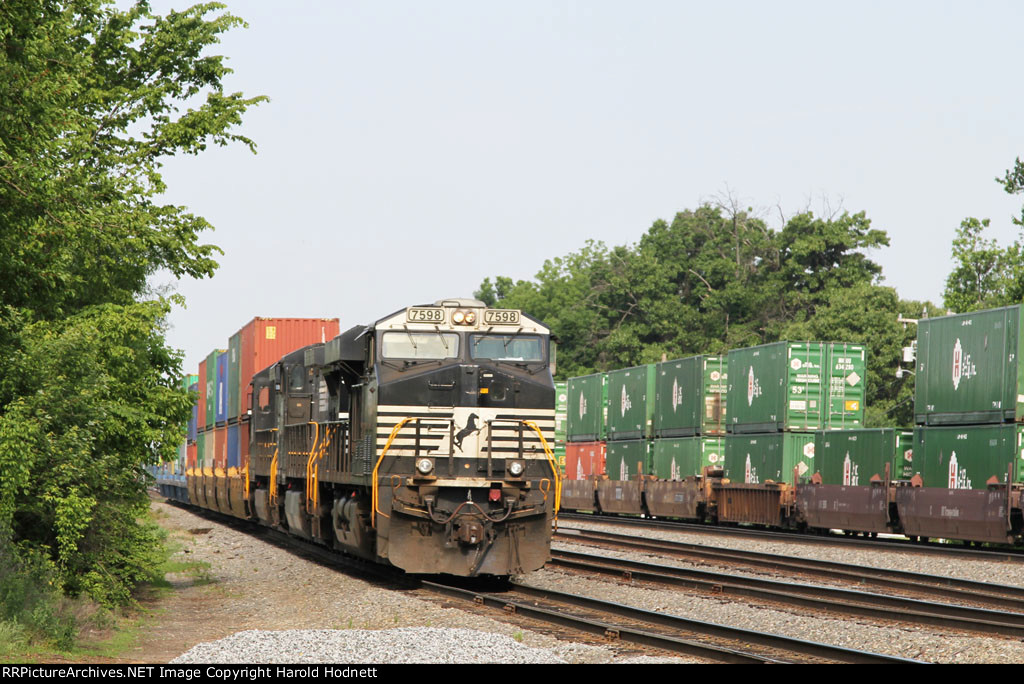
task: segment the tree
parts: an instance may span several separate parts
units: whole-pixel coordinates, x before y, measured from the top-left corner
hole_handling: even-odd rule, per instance
[[[243,23],[212,2],[159,17],[141,0],[123,11],[107,0],[8,0],[0,6],[0,254],[0,506],[0,532],[20,547],[48,552],[69,592],[88,594],[107,604],[123,601],[145,570],[156,541],[135,520],[145,501],[143,466],[171,456],[183,436],[191,400],[180,388],[181,357],[164,344],[163,320],[173,301],[148,293],[147,278],[160,268],[179,276],[206,277],[214,273],[217,248],[198,241],[208,222],[182,207],[160,204],[162,160],[174,155],[199,153],[210,144],[240,143],[254,150],[253,142],[235,131],[246,109],[264,99],[223,92],[222,80],[229,72],[224,57],[205,54],[224,31]]]

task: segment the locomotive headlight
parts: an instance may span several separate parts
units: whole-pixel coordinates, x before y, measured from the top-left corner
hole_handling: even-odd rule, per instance
[[[428,475],[432,472],[434,465],[432,460],[428,458],[420,458],[416,463],[416,468],[419,473],[423,475]]]
[[[525,469],[525,463],[521,461],[511,461],[508,465],[508,473],[514,477],[520,477],[524,473]]]
[[[453,313],[452,319],[455,324],[462,324],[465,319],[465,315],[463,311],[457,311]]]
[[[474,323],[476,319],[476,315],[474,311],[470,311],[465,314],[465,320],[466,324],[470,324],[470,325]]]

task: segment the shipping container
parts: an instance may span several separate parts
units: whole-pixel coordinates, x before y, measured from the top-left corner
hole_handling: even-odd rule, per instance
[[[633,480],[639,476],[651,474],[652,470],[651,455],[651,441],[644,439],[630,440],[608,441],[606,447],[605,471],[610,480]]]
[[[913,446],[914,442],[913,431],[906,431],[900,430],[897,436],[897,452],[894,458],[894,479],[909,480],[914,476],[916,472],[913,461]]]
[[[226,426],[215,427],[214,434],[214,453],[213,468],[222,469],[226,468],[227,450],[227,430]]]
[[[227,426],[226,464],[229,469],[234,468],[238,468],[240,463],[240,453],[239,426],[236,422]]]
[[[1020,305],[1002,308],[920,320],[918,324],[917,359],[915,382],[915,423],[927,425],[993,423],[1024,420],[1024,370],[1019,363],[1024,337],[1021,333]]]
[[[605,440],[606,435],[605,418],[607,399],[607,378],[604,373],[570,378],[568,381],[567,442],[593,442]]]
[[[196,467],[201,470],[207,467],[207,461],[206,461],[208,453],[206,447],[208,433],[212,440],[212,433],[200,432],[197,436],[197,462]]]
[[[217,357],[227,351],[222,349],[218,349],[213,351],[206,357],[205,364],[206,371],[205,376],[205,413],[203,426],[207,429],[211,429],[215,426],[217,411]]]
[[[608,398],[607,427],[607,441],[633,440],[652,437],[656,375],[656,368],[653,363],[641,366],[616,370],[607,373],[607,394]]]
[[[691,437],[666,438],[654,440],[652,458],[653,474],[660,480],[682,480],[690,476],[701,476],[705,466],[722,468],[724,464],[724,436],[696,436]]]
[[[247,416],[252,404],[249,388],[253,375],[274,364],[287,354],[306,346],[331,340],[339,335],[339,318],[269,318],[257,317],[248,322],[233,337],[238,337],[239,361],[238,390],[239,417]]]
[[[824,485],[869,486],[874,476],[883,482],[886,478],[885,465],[890,467],[889,479],[903,479],[902,457],[898,470],[896,463],[900,432],[892,428],[873,428],[869,429],[830,431],[817,431],[815,437],[815,461]]]
[[[653,423],[653,435],[657,438],[699,435],[726,434],[727,357],[702,355],[660,363],[656,365],[656,393]]]
[[[567,421],[568,393],[568,385],[567,381],[558,381],[554,383],[555,385],[555,429],[554,431],[556,446],[564,446],[566,441]]]
[[[728,434],[725,439],[725,461],[724,476],[734,483],[761,484],[769,482],[795,484],[793,480],[795,468],[800,482],[807,482],[815,470],[815,437],[814,433],[794,432],[775,432],[758,434]]]
[[[240,411],[240,391],[241,336],[239,331],[229,338],[228,353],[227,408],[227,417],[229,421],[238,420]]]
[[[865,345],[833,342],[787,342],[783,341],[744,349],[730,350],[728,356],[727,422],[729,431],[736,433],[760,433],[778,431],[815,431],[821,429],[854,429],[863,428],[866,367],[866,350]]]
[[[197,432],[206,430],[206,417],[207,413],[206,408],[207,404],[206,400],[207,394],[206,388],[207,366],[207,362],[205,358],[199,365],[199,372],[197,384]]]
[[[193,394],[194,402],[192,406],[191,417],[188,424],[187,436],[187,440],[194,443],[197,437],[198,427],[199,404],[202,399],[200,395],[198,381],[196,381],[189,387],[189,391]],[[198,376],[191,376],[195,378]]]
[[[567,480],[584,480],[594,476],[604,474],[605,470],[606,446],[604,442],[571,442],[566,445],[565,457],[566,461],[565,474]]]
[[[934,427],[917,427],[914,432],[914,461],[926,487],[953,489],[987,489],[990,478],[1000,484],[1006,485],[1008,470],[1013,467],[1013,483],[1024,483],[1024,425],[1013,423]]]
[[[195,443],[187,445],[187,461],[186,465],[187,469],[193,469],[197,467],[197,461],[198,445]]]
[[[226,352],[217,355],[216,399],[215,422],[219,425],[224,425],[227,421],[228,414],[227,405],[228,374],[229,356]]]

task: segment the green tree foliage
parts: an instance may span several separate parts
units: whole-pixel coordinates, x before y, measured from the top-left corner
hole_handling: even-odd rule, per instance
[[[198,242],[208,223],[182,207],[160,204],[162,159],[179,154],[196,154],[211,144],[254,144],[234,130],[246,109],[263,99],[225,93],[221,83],[229,72],[223,57],[205,54],[224,31],[243,23],[212,2],[161,17],[153,15],[144,1],[120,11],[107,0],[8,0],[0,5],[0,251],[0,497],[0,532],[21,548],[47,552],[65,589],[112,604],[126,600],[134,583],[145,576],[156,544],[152,533],[135,521],[146,505],[143,466],[173,455],[189,413],[189,396],[180,390],[181,356],[165,347],[162,322],[172,302],[148,293],[147,278],[160,268],[180,276],[205,277],[214,273],[217,248]]]
[[[1024,242],[1021,237],[1005,248],[1001,248],[995,240],[985,239],[982,233],[991,226],[989,219],[980,220],[971,216],[962,221],[952,245],[952,254],[955,264],[954,269],[947,278],[944,299],[945,306],[952,311],[965,312],[1015,304],[1024,301]],[[1024,194],[1024,163],[1017,157],[1014,167],[1008,170],[1003,178],[996,178],[1008,194]],[[1024,206],[1021,215],[1012,219],[1013,223],[1024,229]]]
[[[610,248],[592,242],[576,253],[546,262],[534,281],[514,281],[505,277],[485,280],[477,294],[488,304],[525,310],[545,321],[560,339],[558,375],[566,377],[702,353],[713,353],[785,339],[818,339],[863,342],[869,345],[869,400],[871,425],[894,425],[911,421],[910,385],[894,376],[903,349],[917,334],[896,321],[899,314],[917,314],[924,305],[900,301],[893,289],[880,286],[881,267],[868,258],[866,250],[889,244],[886,232],[872,228],[864,213],[819,217],[810,212],[796,214],[775,231],[749,211],[734,206],[706,205],[678,213],[671,222],[657,220],[635,246]]]

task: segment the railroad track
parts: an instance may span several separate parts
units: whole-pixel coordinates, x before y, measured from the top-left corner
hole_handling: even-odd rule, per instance
[[[619,517],[611,518],[589,514],[560,512],[559,521],[575,521],[614,526],[638,527],[648,529],[662,529],[703,534],[757,539],[767,541],[773,540],[810,545],[826,545],[895,551],[922,555],[945,556],[1003,562],[1024,562],[1024,548],[1013,547],[997,548],[975,548],[935,542],[915,542],[908,539],[878,538],[869,538],[831,534],[819,535],[744,527],[714,526],[703,524],[645,518]]]
[[[732,568],[738,565],[866,586],[883,587],[933,599],[950,599],[1017,613],[1024,613],[1024,588],[913,572],[860,566],[836,562],[749,551],[706,546],[659,539],[639,539],[635,537],[607,532],[560,527],[553,538],[558,540],[595,546],[647,552],[655,554],[718,564]]]
[[[709,623],[573,594],[537,588],[515,582],[509,592],[483,593],[434,582],[423,582],[424,589],[453,599],[498,609],[505,613],[554,624],[617,641],[729,663],[915,663],[920,661],[854,650],[836,646]]]
[[[557,567],[590,575],[601,575],[633,583],[637,582],[660,587],[680,588],[718,596],[744,598],[805,608],[825,613],[849,615],[921,625],[957,629],[1018,639],[1024,637],[1024,614],[940,603],[837,588],[796,584],[765,579],[726,575],[714,572],[654,564],[553,549],[552,559],[546,567]]]

